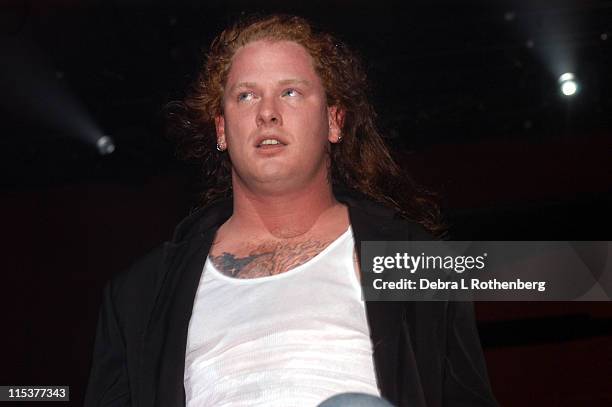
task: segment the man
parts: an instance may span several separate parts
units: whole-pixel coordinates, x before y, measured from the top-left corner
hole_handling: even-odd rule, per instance
[[[359,256],[361,240],[425,240],[429,236],[420,225],[403,219],[409,217],[431,231],[436,230],[436,216],[427,199],[401,175],[374,126],[374,114],[365,94],[365,74],[353,54],[328,34],[315,32],[304,19],[288,16],[273,16],[242,22],[226,30],[212,44],[204,70],[178,117],[185,131],[178,141],[186,157],[202,161],[206,184],[205,206],[180,224],[172,240],[107,285],[101,314],[86,405],[180,406],[227,405],[315,406],[335,394],[354,392],[380,396],[399,406],[496,405],[490,391],[470,304],[460,303],[361,302]]]

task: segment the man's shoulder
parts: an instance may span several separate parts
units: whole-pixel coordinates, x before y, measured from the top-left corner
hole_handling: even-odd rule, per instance
[[[107,289],[118,314],[129,320],[133,320],[134,314],[141,314],[146,311],[152,300],[160,284],[164,277],[164,248],[167,243],[157,247],[135,261],[127,269],[111,278],[107,285]]]
[[[434,240],[434,236],[419,223],[403,217],[395,210],[387,206],[377,202],[366,196],[356,191],[342,188],[335,189],[336,198],[349,206],[349,211],[353,228],[361,230],[364,237],[371,236],[361,240],[396,240],[425,241]]]
[[[170,240],[162,243],[132,263],[128,269],[117,275],[111,281],[113,291],[119,293],[126,292],[130,293],[154,289],[162,282],[167,271],[167,264],[175,254],[179,253],[195,239],[199,239],[209,231],[214,230],[231,214],[231,200],[219,200],[205,207],[194,210],[178,223]]]

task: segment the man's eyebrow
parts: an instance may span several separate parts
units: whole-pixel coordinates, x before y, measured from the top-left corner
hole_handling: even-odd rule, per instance
[[[252,88],[256,86],[257,85],[253,82],[241,82],[236,84],[231,87],[230,91],[232,91],[236,89],[247,88]]]
[[[311,82],[307,80],[303,79],[285,79],[278,82],[281,85],[294,85],[299,84],[307,86],[311,86]]]
[[[284,79],[277,82],[280,86],[293,85],[303,85],[307,87],[311,87],[311,82],[304,79],[290,78],[288,79]],[[230,88],[230,92],[239,89],[244,89],[253,88],[258,85],[254,82],[240,82],[235,84]]]

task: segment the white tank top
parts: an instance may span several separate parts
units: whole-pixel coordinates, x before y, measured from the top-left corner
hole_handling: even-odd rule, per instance
[[[358,392],[379,395],[376,383],[370,338],[360,286],[354,271],[353,258],[354,242],[351,227],[310,261],[286,272],[268,277],[241,279],[229,277],[216,270],[211,261],[207,258],[197,292],[188,332],[184,380],[187,406],[315,406],[332,395],[345,392]]]

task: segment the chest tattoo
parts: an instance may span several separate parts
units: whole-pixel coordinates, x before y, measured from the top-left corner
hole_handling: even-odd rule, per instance
[[[210,256],[211,261],[219,271],[228,276],[236,278],[254,278],[274,275],[279,274],[292,269],[307,262],[319,253],[330,244],[330,241],[311,240],[293,243],[274,242],[261,244],[256,246],[249,250],[247,255],[241,256],[228,252],[224,252],[217,256]]]

